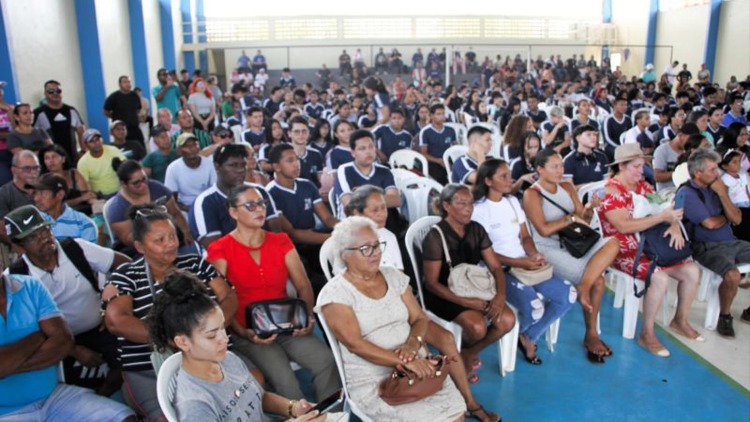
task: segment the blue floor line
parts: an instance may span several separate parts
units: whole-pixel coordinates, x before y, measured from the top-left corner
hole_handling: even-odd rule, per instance
[[[480,403],[503,416],[504,420],[517,421],[535,420],[544,421],[678,421],[750,421],[750,392],[725,377],[717,375],[719,371],[660,330],[656,333],[673,355],[669,358],[657,358],[639,346],[635,340],[629,340],[621,337],[623,309],[612,308],[612,296],[608,294],[605,298],[601,313],[602,339],[614,349],[614,355],[603,365],[594,365],[586,359],[582,343],[584,328],[580,307],[574,307],[563,319],[554,353],[549,352],[543,339],[539,343],[539,355],[545,362],[540,366],[533,366],[527,363],[519,353],[515,371],[502,378],[499,372],[496,346],[487,347],[481,354],[484,365],[478,372],[481,382],[471,387]]]

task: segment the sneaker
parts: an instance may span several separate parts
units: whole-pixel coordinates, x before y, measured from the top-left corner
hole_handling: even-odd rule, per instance
[[[741,321],[746,323],[749,324],[750,324],[750,307],[748,307],[742,312],[741,317]]]
[[[735,333],[732,322],[734,318],[729,314],[724,315],[720,314],[717,325],[716,330],[718,334],[724,337],[731,338],[735,338]],[[743,314],[744,317],[744,311]]]

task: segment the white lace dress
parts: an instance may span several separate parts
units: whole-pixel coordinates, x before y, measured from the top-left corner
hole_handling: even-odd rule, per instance
[[[452,421],[461,416],[466,409],[464,401],[451,379],[447,377],[443,389],[431,396],[417,402],[395,406],[390,406],[380,399],[378,393],[378,384],[392,373],[393,368],[376,365],[350,352],[342,346],[342,356],[348,390],[352,399],[368,416],[377,421],[422,421],[429,422]],[[405,342],[410,332],[410,325],[408,321],[408,310],[400,297],[409,286],[409,278],[393,267],[381,267],[381,271],[388,285],[387,293],[380,300],[367,297],[342,276],[338,275],[328,282],[319,295],[317,303],[317,310],[330,303],[343,304],[351,307],[356,315],[364,339],[384,349],[392,350]]]

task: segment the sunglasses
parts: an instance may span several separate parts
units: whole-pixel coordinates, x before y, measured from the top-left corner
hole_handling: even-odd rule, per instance
[[[223,133],[225,134],[217,135],[217,136],[222,139],[227,139],[233,136],[231,134]]]
[[[60,89],[47,89],[46,92],[48,94],[61,94],[62,92],[62,90]]]
[[[267,201],[263,200],[258,200],[260,201],[250,201],[237,205],[243,207],[250,212],[252,212],[256,211],[258,207],[261,207],[265,209],[269,206],[268,205]]]
[[[159,205],[152,208],[147,208],[139,209],[136,213],[136,218],[147,218],[151,216],[158,215],[167,214],[167,207],[163,205]]]
[[[133,181],[129,181],[128,184],[136,187],[141,185],[147,182],[148,179],[144,177],[145,178],[138,179]]]

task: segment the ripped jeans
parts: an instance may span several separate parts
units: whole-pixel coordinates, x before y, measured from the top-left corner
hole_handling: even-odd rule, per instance
[[[577,292],[574,286],[567,281],[555,276],[548,280],[534,286],[528,286],[524,284],[508,272],[505,272],[506,282],[506,301],[517,309],[520,332],[525,334],[531,340],[536,342],[552,323],[566,314],[576,301],[577,297]]]

